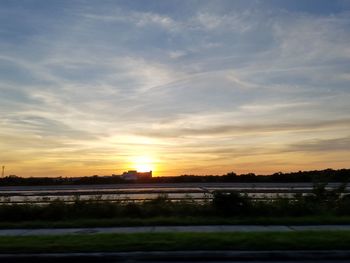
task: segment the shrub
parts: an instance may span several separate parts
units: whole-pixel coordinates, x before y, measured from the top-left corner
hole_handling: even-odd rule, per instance
[[[213,206],[219,213],[229,215],[241,215],[247,213],[251,207],[251,201],[246,195],[242,195],[236,192],[220,192],[218,191],[213,193]]]

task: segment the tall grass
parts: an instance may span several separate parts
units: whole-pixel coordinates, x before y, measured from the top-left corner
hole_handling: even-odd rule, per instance
[[[215,192],[211,201],[200,203],[190,199],[188,200],[174,202],[168,199],[166,195],[162,195],[153,200],[141,202],[129,202],[127,203],[102,201],[98,198],[94,200],[82,200],[77,196],[72,204],[57,200],[46,205],[30,204],[6,204],[0,205],[0,222],[15,222],[33,220],[51,220],[84,219],[95,218],[93,219],[128,218],[176,217],[209,217],[214,216],[219,217],[235,216],[254,217],[278,217],[283,216],[287,217],[296,216],[350,215],[350,200],[349,196],[343,195],[344,190],[344,186],[331,190],[327,190],[324,184],[319,184],[315,186],[312,194],[306,196],[296,195],[294,199],[286,199],[280,198],[272,200],[262,201],[257,201],[250,198],[246,195],[235,192]]]

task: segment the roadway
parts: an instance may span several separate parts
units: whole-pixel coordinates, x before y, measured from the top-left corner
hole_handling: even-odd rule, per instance
[[[60,185],[26,186],[0,186],[0,191],[40,191],[63,190],[92,190],[115,189],[134,189],[157,188],[203,188],[201,187],[208,188],[231,188],[235,189],[250,188],[258,188],[262,189],[267,188],[267,189],[272,188],[283,188],[281,189],[290,188],[312,188],[314,184],[310,183],[229,183],[231,182],[219,183],[212,182],[206,183],[195,182],[193,183],[163,183],[141,184],[137,183],[123,184],[104,184],[82,185]],[[328,186],[333,187],[340,185],[339,183],[329,183]]]
[[[215,262],[256,263],[260,262],[269,263],[285,262],[292,263],[348,263],[350,258],[350,252],[341,250],[323,251],[314,251],[309,251],[165,251],[143,252],[128,252],[106,253],[76,253],[38,254],[0,254],[0,262],[33,262],[38,263],[45,262],[62,262],[67,263],[72,262],[76,263],[81,262],[87,263],[92,262],[102,262],[106,263],[123,262],[170,262],[174,263],[183,262]]]
[[[305,231],[328,231],[343,230],[350,231],[350,225],[270,225],[266,226],[262,225],[210,225],[206,226],[148,226],[126,227],[105,227],[83,228],[51,228],[29,229],[0,229],[0,236],[16,236],[49,235],[83,234],[94,234],[117,233],[147,233],[192,232],[203,233],[226,232],[282,232]]]

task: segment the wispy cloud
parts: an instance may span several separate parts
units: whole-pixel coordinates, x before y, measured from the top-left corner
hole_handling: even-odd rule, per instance
[[[188,128],[176,129],[174,126],[169,129],[161,129],[154,131],[146,131],[143,133],[139,133],[140,135],[160,137],[167,137],[188,136],[192,135],[196,136],[207,135],[235,135],[246,134],[259,135],[263,133],[277,133],[284,132],[307,131],[311,131],[323,129],[330,129],[339,127],[343,127],[350,128],[350,119],[341,119],[339,120],[328,120],[317,122],[312,121],[296,123],[280,123],[263,124],[259,123],[255,124],[237,125],[225,125],[215,126],[209,125],[201,127],[195,128]]]
[[[131,24],[138,27],[157,26],[169,30],[176,30],[180,25],[170,17],[168,16],[150,12],[139,12],[122,10],[118,10],[113,13],[107,14],[82,13],[81,16],[85,18],[97,21],[101,21],[107,23],[113,22],[120,23],[126,23]]]
[[[307,141],[303,141],[296,144],[294,144],[288,147],[289,152],[290,151],[294,151],[313,152],[328,152],[326,153],[337,151],[341,151],[348,152],[350,149],[350,137],[342,137],[344,138],[326,139],[322,139]]]
[[[152,154],[159,164],[159,170],[164,174],[225,172],[236,168],[241,171],[265,171],[349,166],[349,162],[340,157],[348,153],[349,111],[350,23],[349,8],[337,1],[331,4],[321,3],[310,9],[302,3],[290,5],[289,2],[223,1],[190,1],[146,3],[139,1],[129,5],[123,2],[97,4],[93,2],[72,2],[51,1],[50,5],[43,4],[39,7],[35,4],[1,3],[0,34],[0,143],[2,150],[0,160],[11,164],[14,173],[21,175],[44,175],[46,170],[52,175],[68,175],[72,170],[75,176],[95,173],[111,173],[128,168],[129,158],[138,153]],[[175,162],[183,164],[173,168]]]

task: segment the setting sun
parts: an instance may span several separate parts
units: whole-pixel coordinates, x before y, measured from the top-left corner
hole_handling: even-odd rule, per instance
[[[133,167],[139,172],[146,172],[153,171],[154,169],[154,163],[152,159],[150,157],[146,156],[138,156],[140,157],[136,157],[133,161]]]

